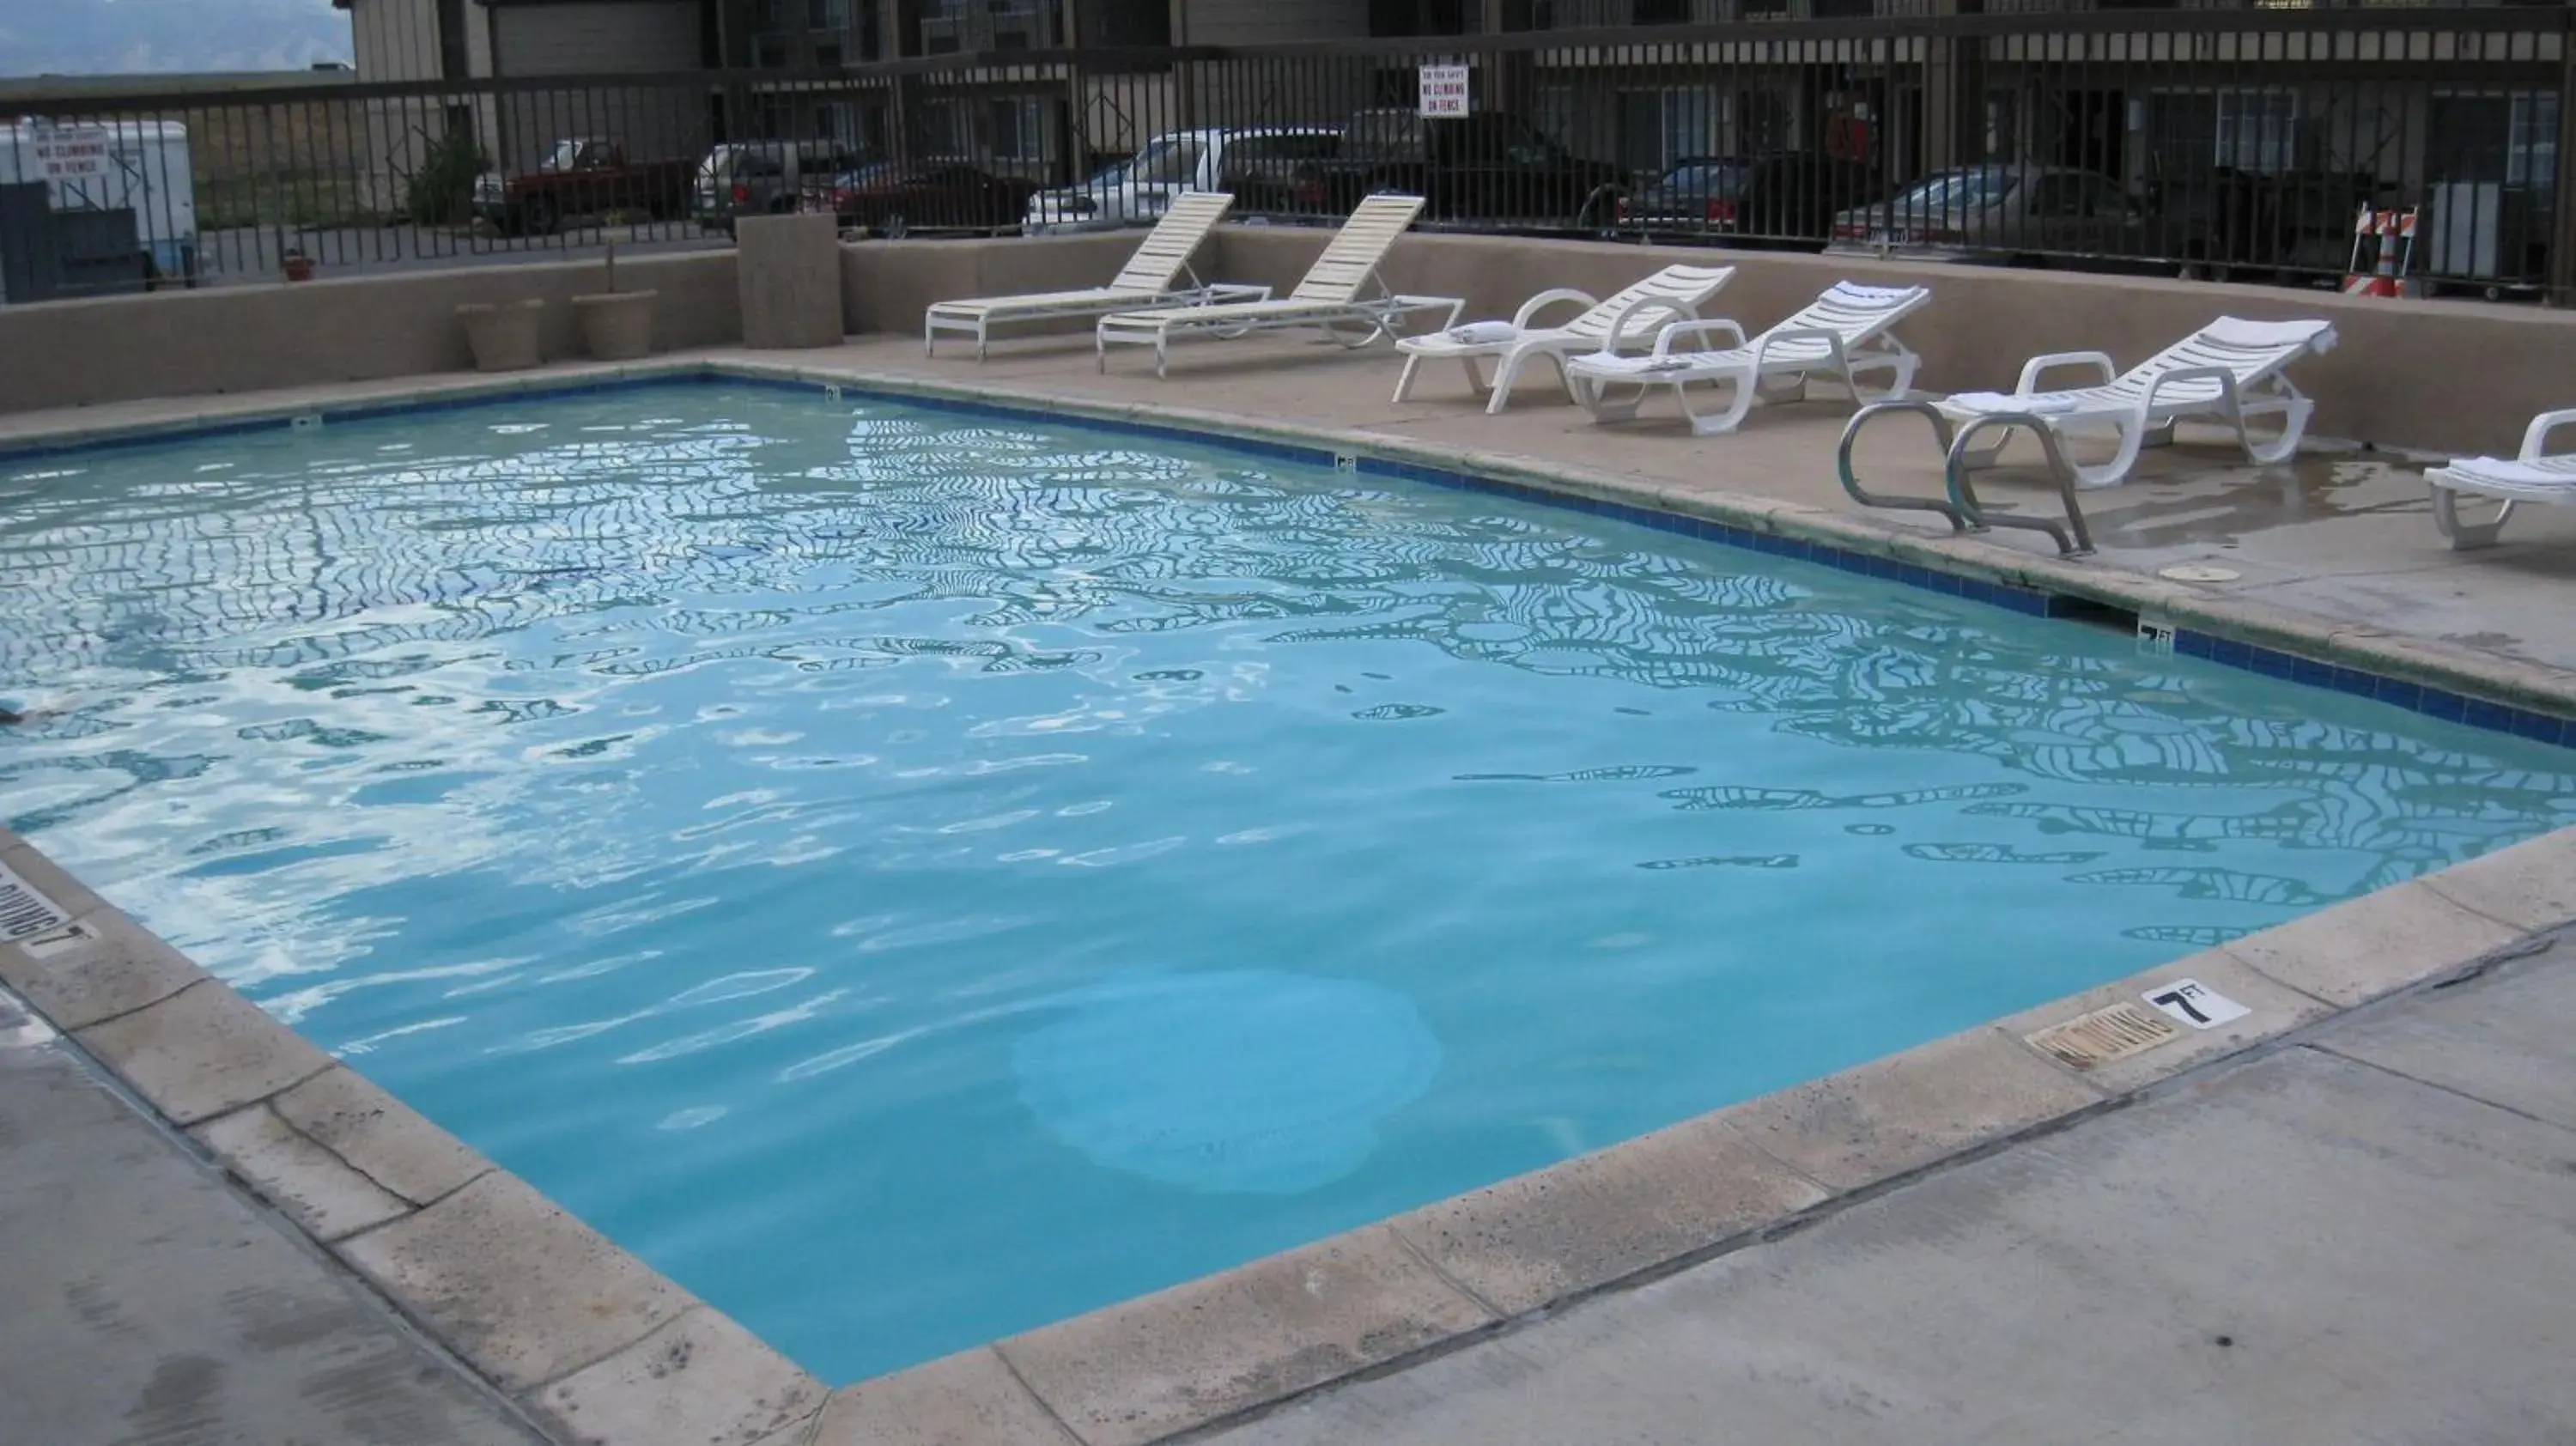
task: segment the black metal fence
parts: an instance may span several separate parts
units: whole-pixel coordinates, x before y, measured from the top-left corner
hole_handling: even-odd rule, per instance
[[[1240,219],[1324,225],[1372,190],[1419,190],[1429,226],[2337,283],[2347,272],[2363,207],[2416,211],[2405,270],[2424,285],[2485,295],[2572,294],[2576,237],[2557,203],[2569,152],[2570,10],[2558,7],[2004,12],[1335,41],[1256,48],[978,52],[812,72],[766,70],[102,98],[29,105],[0,156],[0,267],[14,299],[115,285],[183,285],[582,250],[611,238],[649,246],[719,245],[740,216],[825,209],[872,236],[1007,233],[1142,224],[1181,188],[1232,190]],[[111,253],[30,266],[51,226]]]

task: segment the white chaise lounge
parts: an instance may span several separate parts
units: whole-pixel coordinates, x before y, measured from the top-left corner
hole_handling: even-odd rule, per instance
[[[1288,298],[1204,303],[1165,310],[1125,311],[1103,317],[1095,332],[1100,369],[1106,370],[1108,349],[1114,345],[1151,345],[1155,351],[1157,377],[1166,375],[1170,342],[1199,334],[1233,338],[1258,329],[1313,328],[1351,349],[1397,333],[1414,312],[1444,312],[1441,327],[1454,325],[1464,302],[1457,298],[1395,295],[1386,288],[1379,271],[1388,251],[1425,206],[1421,197],[1385,194],[1361,201]]]
[[[2576,453],[2549,454],[2546,439],[2555,428],[2576,422],[2576,409],[2541,413],[2528,426],[2517,457],[2509,460],[2483,456],[2455,460],[2426,472],[2436,526],[2456,551],[2492,546],[2519,504],[2576,505]],[[2497,499],[2502,504],[2494,517],[2484,524],[2465,523],[2457,513],[2458,494],[2466,492]]]
[[[1651,352],[1643,356],[1596,352],[1571,359],[1564,370],[1577,402],[1601,422],[1630,420],[1653,387],[1669,386],[1695,435],[1719,435],[1736,431],[1758,398],[1774,403],[1802,399],[1809,376],[1820,374],[1840,380],[1851,392],[1856,405],[1908,392],[1920,358],[1891,332],[1895,323],[1930,300],[1926,287],[1878,288],[1843,281],[1779,324],[1750,339],[1734,320],[1684,321],[1663,326]],[[1709,414],[1693,408],[1689,387],[1696,382],[1731,388],[1725,408]],[[1888,384],[1873,394],[1864,390],[1860,376],[1889,373]],[[1727,343],[1722,350],[1692,350],[1678,344],[1699,343],[1714,335]]]
[[[1562,383],[1567,359],[1581,353],[1650,348],[1663,324],[1698,319],[1698,309],[1733,279],[1735,267],[1669,266],[1603,300],[1572,288],[1550,289],[1528,299],[1508,322],[1481,322],[1398,340],[1396,346],[1407,358],[1392,400],[1405,402],[1425,361],[1457,361],[1465,370],[1472,393],[1489,399],[1487,413],[1501,414],[1522,369],[1542,357],[1554,365]],[[1555,326],[1537,326],[1537,317],[1549,307],[1580,304],[1585,310]],[[1497,368],[1489,386],[1479,363],[1493,359]]]
[[[1965,435],[1995,429],[1995,445],[1967,453],[1967,466],[1989,466],[2015,429],[2044,426],[2060,439],[2079,432],[2111,432],[2115,446],[2110,460],[2089,466],[2066,462],[2074,485],[2088,489],[2114,486],[2125,480],[2145,445],[2170,441],[2175,421],[2192,416],[2231,423],[2249,460],[2261,465],[2278,462],[2295,453],[2314,406],[2283,374],[2294,361],[2332,348],[2336,334],[2326,321],[2259,322],[2224,316],[2127,372],[2118,372],[2107,354],[2092,352],[2043,355],[2026,362],[2014,393],[1965,393],[1937,400],[1934,405]],[[2038,382],[2046,372],[2067,366],[2097,369],[2099,384],[2044,392]],[[2259,441],[2248,428],[2249,420],[2278,417],[2282,429],[2271,441]]]
[[[926,308],[924,324],[925,355],[935,354],[936,339],[943,333],[973,338],[979,361],[986,356],[992,329],[997,325],[1083,317],[1162,306],[1180,306],[1204,301],[1260,299],[1268,296],[1268,287],[1210,286],[1199,281],[1189,262],[1233,205],[1233,196],[1219,192],[1185,192],[1176,197],[1116,277],[1106,286],[1054,292],[940,301]]]

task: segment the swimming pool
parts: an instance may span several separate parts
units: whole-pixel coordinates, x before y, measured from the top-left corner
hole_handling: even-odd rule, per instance
[[[57,698],[61,714],[0,737],[9,820],[245,991],[830,1380],[856,1379],[1307,1240],[2012,1011],[2571,821],[2576,791],[2563,751],[2188,659],[2145,660],[2125,638],[1561,510],[1097,432],[722,387],[641,390],[0,464],[0,694]]]

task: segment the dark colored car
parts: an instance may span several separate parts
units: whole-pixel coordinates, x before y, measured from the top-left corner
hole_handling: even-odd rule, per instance
[[[1233,214],[1322,214],[1312,187],[1299,184],[1311,167],[1337,159],[1341,149],[1341,134],[1327,129],[1279,129],[1248,132],[1232,137],[1221,152],[1217,188],[1234,196]]]
[[[1299,209],[1344,216],[1368,195],[1389,191],[1425,196],[1427,217],[1437,220],[1566,225],[1598,230],[1613,225],[1626,177],[1614,167],[1574,156],[1525,119],[1501,111],[1428,119],[1409,109],[1373,109],[1356,112],[1343,132],[1339,157],[1300,168]]]
[[[834,177],[829,183],[828,206],[844,226],[861,226],[878,235],[897,239],[915,229],[997,229],[1016,226],[1037,186],[1027,181],[996,176],[964,160],[927,159],[913,162],[882,162],[866,165]]]
[[[508,234],[546,235],[555,232],[567,218],[633,211],[655,219],[684,215],[692,163],[686,160],[630,161],[617,143],[597,138],[560,139],[534,169],[509,176],[490,171],[477,178],[472,197],[474,212]]]
[[[1620,232],[1661,238],[1775,242],[1821,249],[1830,237],[1835,215],[1878,194],[1874,171],[1864,163],[1805,153],[1782,153],[1743,158],[1702,157],[1679,160],[1659,178],[1630,195],[1620,209]]]

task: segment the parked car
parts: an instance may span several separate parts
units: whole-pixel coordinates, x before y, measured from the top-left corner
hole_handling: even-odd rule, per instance
[[[1318,143],[1339,138],[1331,129],[1310,127],[1210,128],[1169,133],[1155,138],[1137,152],[1073,187],[1037,192],[1027,207],[1022,228],[1029,235],[1092,231],[1152,223],[1162,215],[1173,195],[1192,190],[1218,190],[1230,157],[1238,155],[1241,147],[1252,146],[1256,163],[1266,167],[1277,160],[1277,150],[1294,142]]]
[[[684,210],[691,164],[686,159],[632,162],[615,141],[592,137],[559,139],[533,170],[511,176],[489,171],[476,178],[472,210],[510,235],[553,234],[567,218],[625,211],[644,213],[655,218],[679,216]]]
[[[1866,163],[1807,153],[1786,152],[1742,158],[1704,157],[1679,160],[1654,181],[1636,190],[1619,209],[1619,229],[1624,233],[1682,240],[1771,241],[1819,248],[1829,239],[1836,214],[1879,193],[1874,173]]]
[[[933,159],[904,162],[877,162],[826,179],[812,209],[829,209],[844,226],[863,226],[873,233],[897,239],[913,230],[927,228],[996,229],[1018,223],[1036,186],[1028,181],[998,177],[963,159]]]
[[[732,234],[737,220],[746,215],[784,214],[796,210],[809,183],[836,176],[861,164],[861,158],[844,145],[827,139],[796,141],[764,141],[718,144],[696,165],[691,210],[700,223]]]
[[[2114,179],[2086,169],[2019,163],[1994,163],[1936,173],[1886,201],[1843,211],[1834,218],[1828,253],[1882,255],[1933,261],[2012,261],[2044,254],[2135,256],[2142,253],[2147,233],[2147,212]]]
[[[1368,194],[1391,191],[1424,196],[1427,217],[1445,220],[1572,224],[1593,230],[1612,226],[1627,179],[1616,167],[1575,157],[1523,118],[1498,111],[1458,117],[1427,118],[1408,108],[1360,110],[1344,129],[1337,157],[1309,165],[1301,175],[1302,196],[1318,211],[1343,215]]]
[[[1315,163],[1331,161],[1339,156],[1342,134],[1328,130],[1292,130],[1240,137],[1223,150],[1217,188],[1235,196],[1235,215],[1310,215],[1322,212],[1316,196],[1300,191],[1300,177]]]
[[[2261,173],[2222,167],[2196,171],[2164,171],[2153,182],[2151,250],[2224,280],[2238,271],[2287,281],[2299,273],[2339,273],[2350,261],[2355,216],[2363,205],[2384,209],[2398,203],[2397,187],[2375,173],[2308,169]]]

